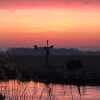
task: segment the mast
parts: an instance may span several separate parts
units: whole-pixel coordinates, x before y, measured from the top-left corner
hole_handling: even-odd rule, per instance
[[[53,47],[53,45],[50,45],[49,47],[49,40],[46,41],[46,46],[43,47],[43,48],[45,52],[45,66],[48,67],[49,67],[49,61],[50,49],[54,48]],[[34,45],[34,48],[36,49],[40,48],[36,45]]]

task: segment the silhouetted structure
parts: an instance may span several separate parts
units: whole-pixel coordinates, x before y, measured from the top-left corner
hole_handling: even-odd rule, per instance
[[[49,65],[48,61],[49,61],[50,49],[53,48],[53,45],[50,45],[49,47],[49,41],[47,39],[47,43],[46,46],[43,47],[43,48],[45,51],[45,66],[48,67]],[[35,47],[36,51],[39,47],[36,45],[34,45],[34,49]]]
[[[84,86],[84,78],[80,76],[84,76],[82,75],[83,73],[81,71],[82,67],[83,69],[83,65],[81,61],[82,60],[69,60],[71,61],[67,62],[66,66],[68,71],[69,71],[69,73],[68,78],[69,76],[68,81],[70,85],[73,83],[75,83],[77,86],[77,88],[79,92],[79,93],[81,97],[81,91],[80,87],[83,83]],[[72,87],[71,85],[71,89],[72,91]]]
[[[44,49],[46,53],[45,58],[46,63],[45,61],[47,68],[48,66],[48,62],[50,53],[50,49],[54,47],[52,46],[53,45],[49,46],[49,41],[47,39],[47,44],[44,48]]]

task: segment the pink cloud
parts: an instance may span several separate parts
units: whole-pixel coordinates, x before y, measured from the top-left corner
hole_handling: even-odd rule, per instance
[[[95,6],[100,5],[100,0],[0,0],[0,7],[1,9],[12,8],[25,8],[40,7],[53,6],[57,7],[58,6],[62,6],[63,8],[63,6],[78,5],[97,5]]]

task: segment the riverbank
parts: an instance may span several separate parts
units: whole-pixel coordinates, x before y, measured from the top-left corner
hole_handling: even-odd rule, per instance
[[[98,55],[79,55],[59,56],[53,56],[53,55],[49,57],[49,66],[45,66],[44,56],[15,56],[12,55],[4,57],[0,57],[0,79],[1,81],[14,80],[19,80],[24,82],[25,81],[31,81],[29,80],[44,82],[50,84],[48,83],[67,84],[84,85],[100,85],[100,60],[99,62],[100,56]],[[67,68],[68,67],[67,64],[70,60],[80,60],[82,64],[82,68],[81,69],[73,70],[72,71]]]

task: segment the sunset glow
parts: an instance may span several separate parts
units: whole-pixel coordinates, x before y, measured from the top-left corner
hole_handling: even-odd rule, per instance
[[[39,0],[36,3],[36,0],[24,0],[26,1],[20,0],[4,0],[2,1],[4,2],[0,1],[0,47],[30,47],[34,44],[37,43],[41,45],[48,39],[49,40],[58,47],[70,47],[89,48],[99,48],[100,38],[100,9],[99,4],[100,6],[99,0],[98,2],[94,2],[94,0],[91,0],[87,3],[82,2],[79,0],[75,2],[76,1],[71,0],[71,2],[68,2],[68,0],[61,0],[55,1],[57,0],[52,1],[48,0],[47,1]]]

